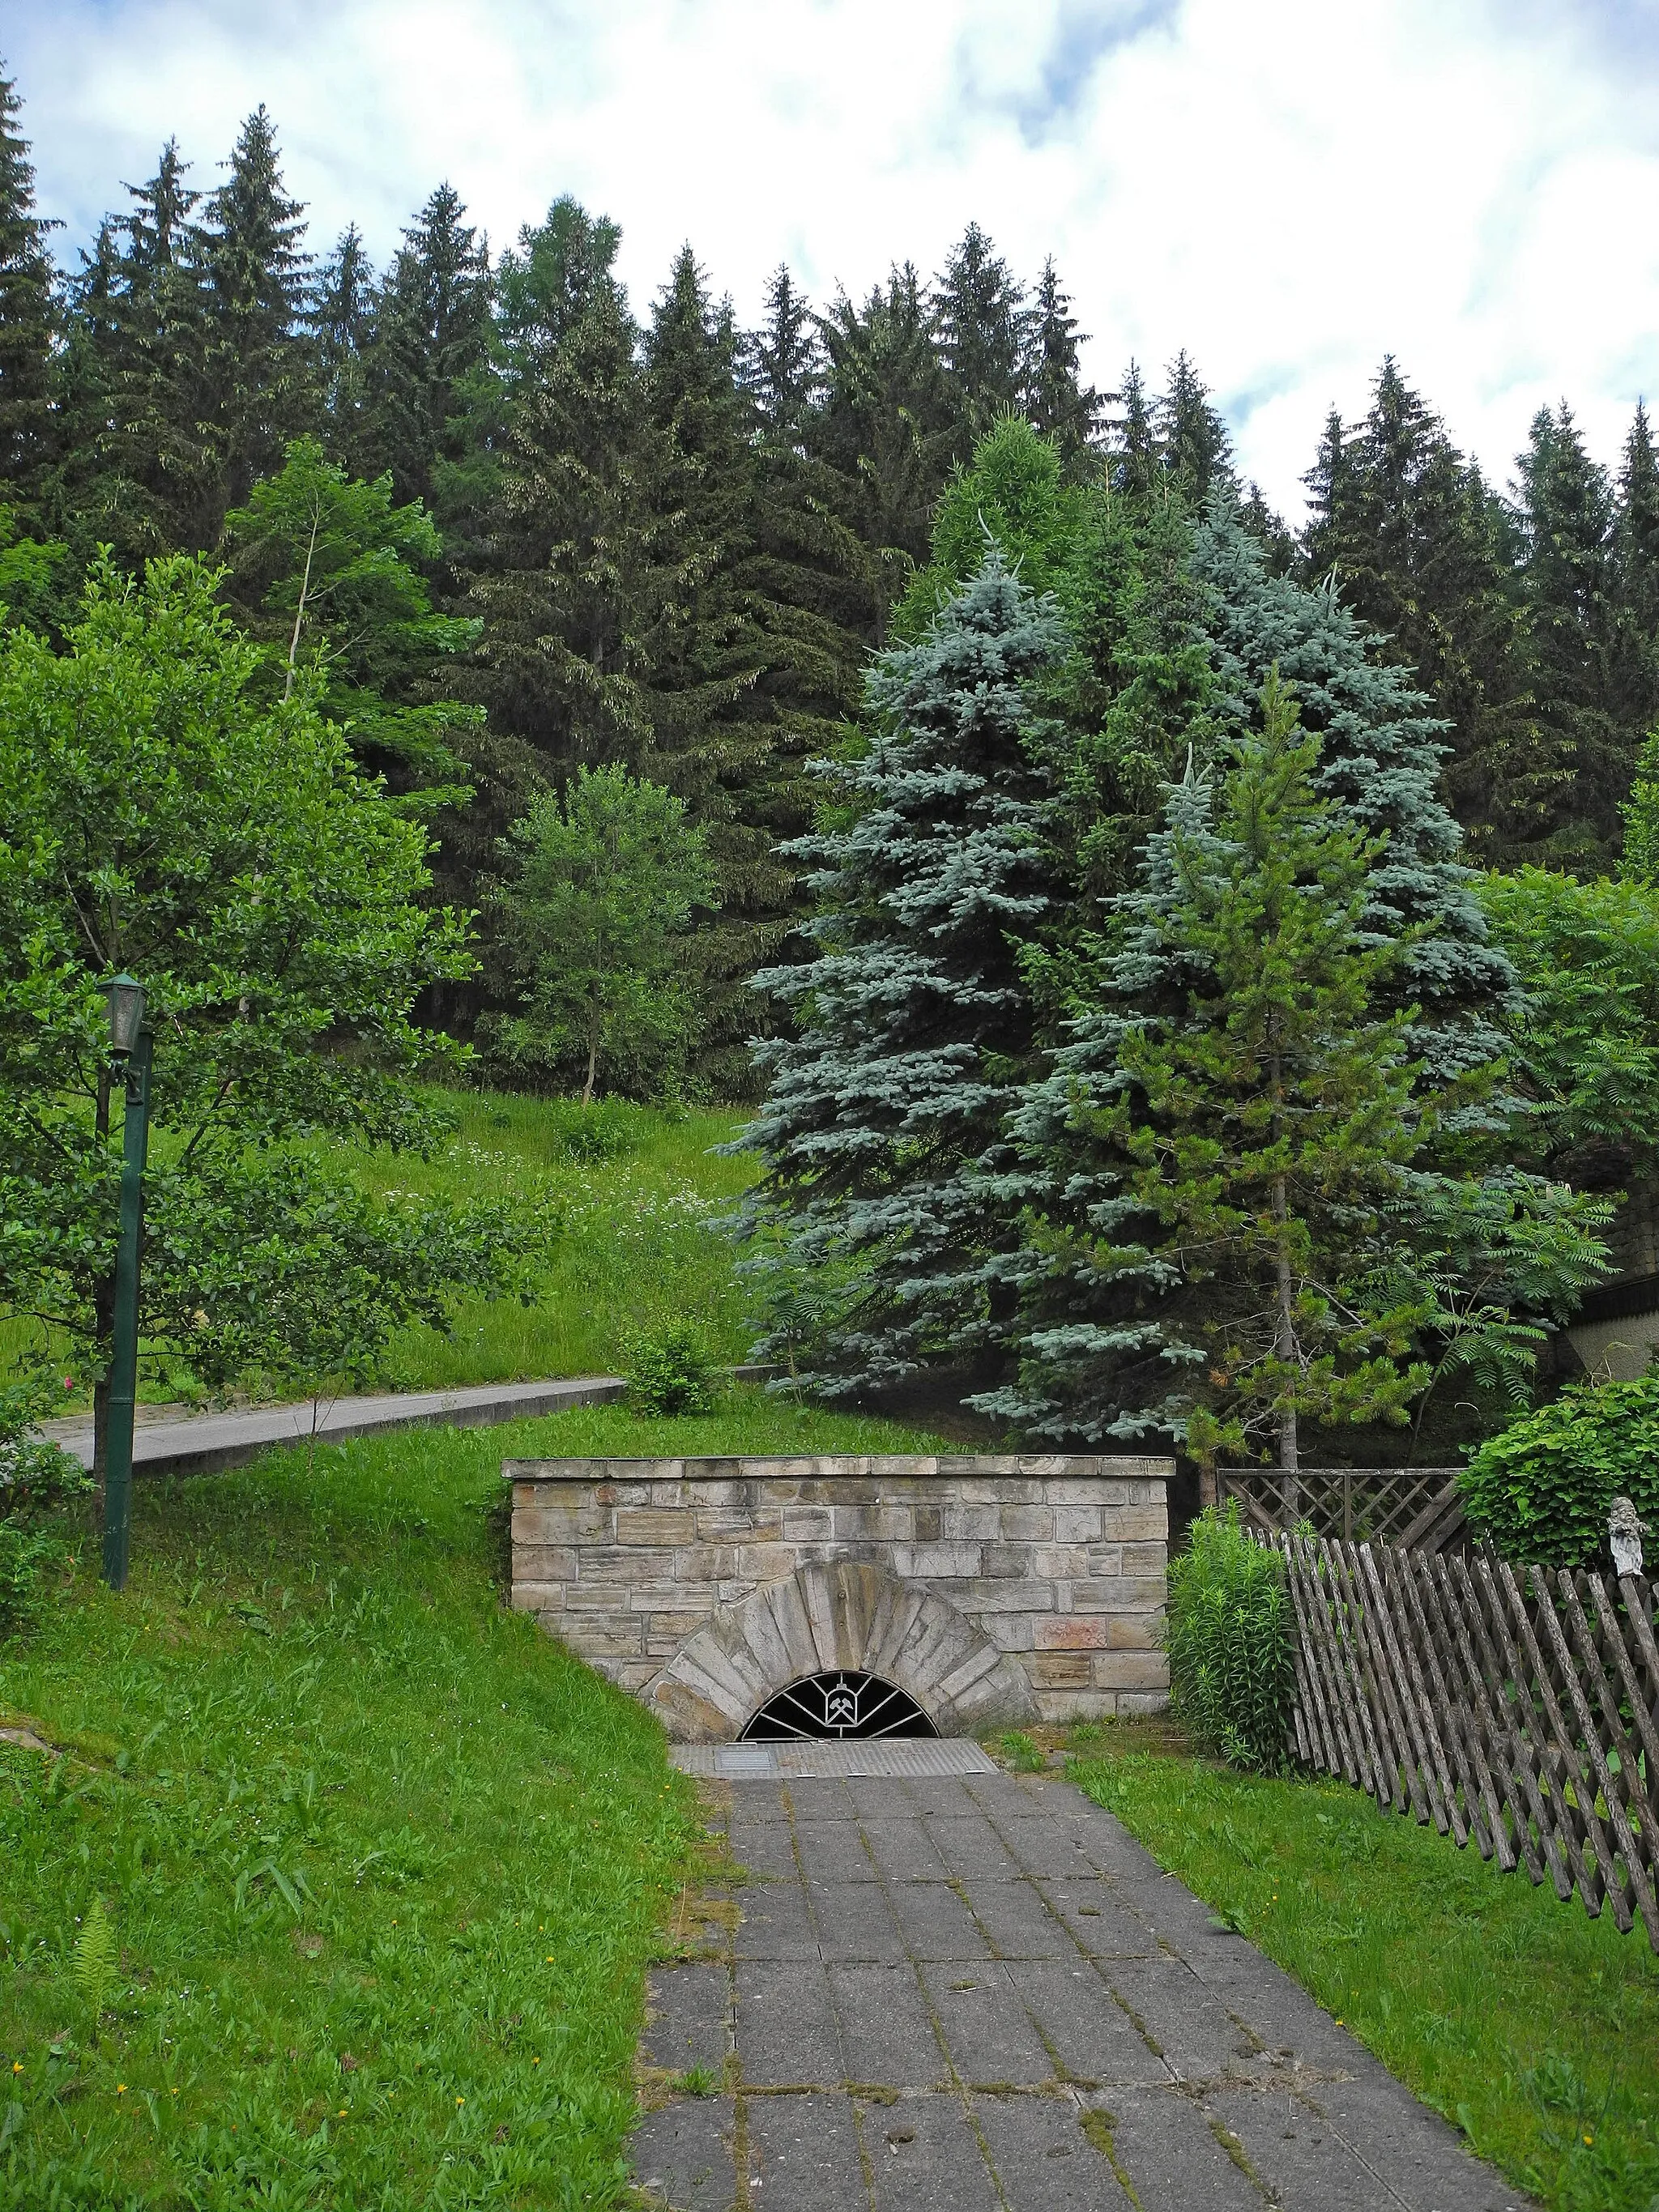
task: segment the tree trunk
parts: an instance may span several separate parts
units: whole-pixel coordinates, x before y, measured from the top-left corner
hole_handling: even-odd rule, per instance
[[[584,1107],[590,1105],[593,1096],[596,1075],[598,1037],[598,1027],[596,1023],[590,1027],[586,1079],[580,1101]]]

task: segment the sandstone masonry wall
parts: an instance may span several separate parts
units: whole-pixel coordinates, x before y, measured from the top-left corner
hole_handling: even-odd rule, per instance
[[[1145,1710],[1164,1701],[1168,1670],[1157,1641],[1164,1598],[1170,1460],[1094,1455],[968,1455],[946,1456],[507,1462],[502,1472],[513,1485],[513,1601],[618,1684],[653,1702],[676,1733],[735,1732],[744,1701],[799,1677],[814,1647],[823,1665],[860,1664],[847,1642],[864,1629],[811,1624],[824,1571],[865,1570],[864,1585],[900,1586],[883,1613],[885,1662],[936,1718],[974,1668],[963,1652],[983,1648],[979,1676],[997,1685],[1002,1708],[1029,1693],[1030,1713],[1054,1722]],[[793,1642],[772,1624],[791,1617],[781,1603],[766,1610],[766,1637],[744,1626],[746,1602],[790,1583],[808,1592]],[[930,1651],[949,1644],[950,1690],[928,1702]],[[954,1639],[939,1637],[938,1600],[966,1626]],[[905,1594],[918,1625],[906,1645]],[[875,1600],[860,1599],[852,1610],[860,1621]],[[674,1679],[696,1689],[675,1702]]]

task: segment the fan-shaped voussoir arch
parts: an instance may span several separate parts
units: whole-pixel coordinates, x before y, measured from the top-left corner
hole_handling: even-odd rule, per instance
[[[760,1706],[788,1685],[828,1669],[855,1669],[890,1682],[915,1701],[942,1736],[980,1733],[991,1727],[1023,1725],[1036,1717],[1031,1686],[1023,1667],[939,1594],[868,1565],[812,1563],[779,1582],[764,1586],[693,1633],[647,1686],[643,1696],[674,1738],[689,1742],[735,1740]]]

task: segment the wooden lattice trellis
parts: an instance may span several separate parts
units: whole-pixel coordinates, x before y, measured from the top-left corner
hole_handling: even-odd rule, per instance
[[[1461,1470],[1449,1468],[1366,1468],[1314,1467],[1290,1473],[1273,1468],[1218,1470],[1221,1501],[1237,1499],[1246,1523],[1267,1534],[1308,1527],[1319,1537],[1397,1545],[1403,1548],[1443,1551],[1467,1542],[1467,1523],[1458,1484]]]
[[[1449,1558],[1276,1533],[1270,1540],[1286,1560],[1297,1629],[1294,1751],[1304,1766],[1346,1779],[1399,1813],[1409,1812],[1510,1871],[1522,1864],[1535,1886],[1548,1878],[1564,1903],[1577,1893],[1593,1917],[1607,1905],[1622,1932],[1640,1921],[1659,1954],[1659,1666],[1655,1586],[1645,1578],[1511,1566],[1490,1556]]]

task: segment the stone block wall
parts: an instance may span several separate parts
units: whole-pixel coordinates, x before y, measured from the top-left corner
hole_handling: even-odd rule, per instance
[[[964,1455],[961,1456],[508,1462],[502,1471],[513,1486],[513,1601],[614,1680],[656,1706],[673,1734],[698,1739],[735,1735],[767,1696],[820,1668],[860,1667],[903,1686],[945,1732],[1037,1718],[1060,1721],[1144,1710],[1164,1702],[1168,1673],[1157,1641],[1164,1598],[1170,1460],[1095,1455]]]

